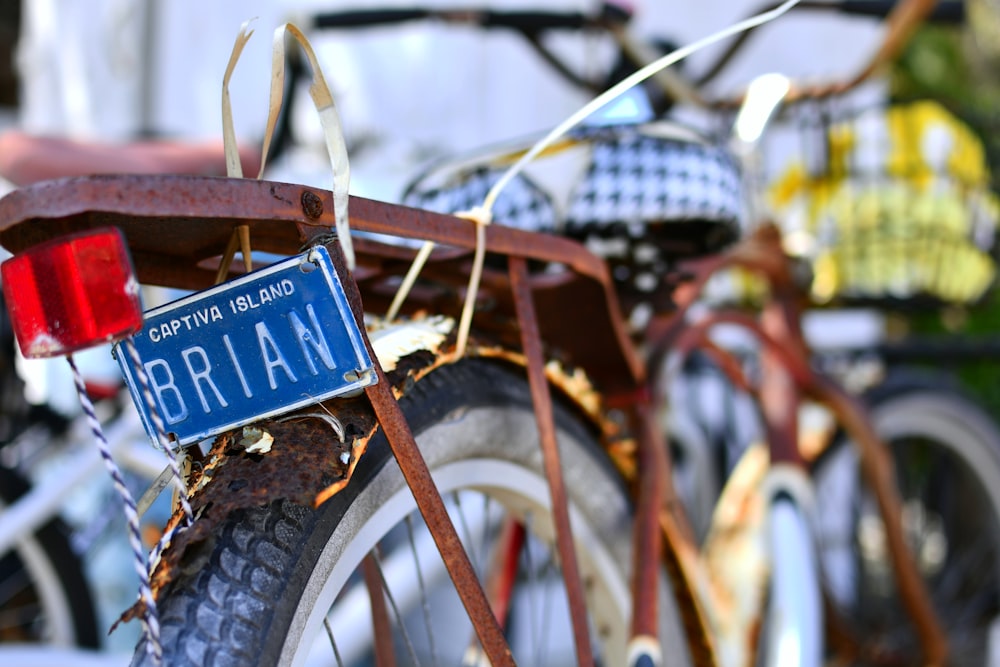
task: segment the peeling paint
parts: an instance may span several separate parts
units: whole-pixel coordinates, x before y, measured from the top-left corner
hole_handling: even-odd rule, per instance
[[[753,651],[756,647],[770,570],[765,533],[767,502],[762,489],[770,460],[768,446],[758,443],[747,448],[734,470],[716,506],[710,530],[703,551],[708,577],[706,592],[714,604],[708,606],[710,623],[713,627],[720,664],[746,666],[753,665]]]
[[[370,327],[369,334],[376,356],[385,372],[395,370],[400,359],[418,350],[438,350],[455,328],[455,321],[451,318],[443,316],[433,316],[400,323],[386,323],[374,319],[365,324]]]
[[[242,436],[239,443],[247,454],[265,454],[271,451],[274,440],[273,436],[265,430],[261,428],[253,426],[243,427]]]

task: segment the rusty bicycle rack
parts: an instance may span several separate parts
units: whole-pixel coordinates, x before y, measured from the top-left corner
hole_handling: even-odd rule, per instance
[[[14,252],[66,233],[111,225],[122,229],[132,253],[140,283],[196,290],[211,285],[217,272],[212,266],[238,227],[248,227],[257,251],[290,254],[311,243],[324,241],[333,223],[332,194],[300,186],[249,180],[171,176],[100,176],[43,183],[14,193],[0,203],[0,217],[7,222],[0,234],[0,243]],[[562,485],[541,340],[560,341],[572,358],[603,357],[606,362],[590,371],[606,386],[620,392],[633,392],[643,383],[642,367],[614,311],[617,305],[605,264],[573,242],[497,226],[487,229],[487,251],[511,257],[509,283],[504,291],[502,274],[492,274],[484,284],[501,309],[514,305],[528,365],[530,383],[557,515],[559,549],[563,558],[581,664],[590,663],[581,579],[576,572]],[[376,364],[381,381],[366,391],[404,475],[431,530],[492,664],[511,664],[509,651],[401,412],[380,367]],[[433,276],[460,275],[467,250],[476,245],[471,225],[456,218],[352,197],[352,222],[357,230],[429,239],[451,247],[434,266]],[[361,261],[351,281],[336,243],[328,244],[363,332],[361,291],[370,287],[377,294],[383,263],[391,265],[407,252],[372,242],[360,244]],[[525,260],[560,262],[573,270],[560,279],[540,285],[528,273]],[[572,292],[574,302],[592,304],[572,322],[553,305],[565,299]],[[636,628],[656,634],[655,604],[651,611],[636,616]],[[654,516],[660,500],[654,495],[647,500],[647,515]],[[584,338],[569,335],[585,325],[592,335]],[[657,539],[640,538],[647,549],[657,549]],[[655,585],[639,585],[639,590],[656,591]],[[639,595],[645,608],[651,603]]]

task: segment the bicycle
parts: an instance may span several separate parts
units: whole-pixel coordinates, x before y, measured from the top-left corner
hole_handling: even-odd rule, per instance
[[[692,568],[691,542],[683,537],[679,503],[674,502],[662,513],[659,484],[666,484],[669,478],[663,474],[666,449],[659,440],[659,429],[652,424],[645,401],[636,391],[642,389],[642,365],[619,317],[615,292],[605,265],[577,245],[556,237],[540,236],[519,230],[491,227],[485,231],[486,249],[509,258],[509,280],[501,272],[486,270],[481,292],[492,297],[492,310],[484,313],[481,306],[475,332],[491,344],[474,343],[471,349],[480,359],[456,361],[448,336],[450,332],[444,321],[431,319],[387,329],[377,340],[380,346],[402,346],[402,352],[415,351],[409,355],[395,353],[396,365],[380,362],[374,368],[381,381],[364,389],[375,410],[374,416],[361,398],[339,399],[329,405],[346,433],[357,439],[349,451],[336,436],[321,436],[342,466],[329,469],[329,452],[294,451],[299,464],[295,471],[314,473],[312,490],[297,487],[295,496],[308,504],[316,495],[317,487],[328,481],[338,493],[323,506],[324,515],[333,517],[344,504],[348,495],[358,492],[363,499],[380,492],[376,486],[384,482],[399,491],[399,503],[409,502],[401,477],[385,468],[372,472],[370,465],[377,467],[376,456],[385,461],[392,447],[406,476],[428,481],[417,460],[406,456],[416,454],[383,374],[380,365],[393,366],[389,372],[411,393],[402,403],[415,413],[414,419],[434,420],[439,412],[418,410],[419,402],[431,396],[445,403],[503,402],[492,411],[470,410],[460,419],[430,426],[423,436],[454,428],[470,430],[474,451],[509,460],[495,462],[495,467],[478,483],[489,488],[502,486],[515,511],[528,516],[527,507],[545,507],[548,482],[542,482],[541,461],[531,461],[525,443],[534,439],[531,426],[537,418],[543,441],[551,442],[552,422],[545,407],[546,374],[556,388],[558,399],[570,400],[569,412],[558,410],[556,419],[569,431],[578,431],[574,447],[589,448],[580,442],[585,436],[569,423],[574,415],[595,418],[594,428],[607,436],[608,447],[628,480],[631,473],[634,485],[653,495],[638,494],[639,518],[636,536],[637,562],[645,565],[633,590],[639,612],[633,615],[636,626],[629,631],[624,620],[627,602],[613,592],[629,589],[623,573],[614,574],[611,567],[617,560],[607,555],[619,544],[613,538],[606,541],[607,547],[584,551],[583,562],[598,560],[610,567],[594,567],[594,586],[602,588],[609,599],[618,599],[616,618],[609,618],[609,645],[620,650],[626,636],[657,637],[657,614],[648,596],[657,589],[656,558],[650,558],[658,547],[660,529],[666,531],[668,564]],[[259,251],[294,255],[303,241],[322,240],[349,296],[357,298],[355,283],[364,289],[366,307],[387,302],[399,270],[413,255],[412,250],[380,244],[372,239],[357,239],[359,255],[373,264],[360,263],[351,278],[338,246],[324,237],[334,221],[331,212],[337,198],[311,189],[274,183],[196,179],[126,177],[105,179],[85,179],[48,185],[16,193],[0,204],[5,220],[32,222],[28,224],[10,223],[0,234],[0,240],[9,247],[20,249],[44,237],[55,236],[75,228],[87,228],[110,222],[122,229],[128,239],[142,282],[165,282],[190,289],[209,285],[218,271],[198,264],[222,250],[233,236],[233,228],[248,225]],[[249,523],[225,521],[227,528],[209,539],[229,545],[210,559],[210,568],[202,568],[190,581],[192,586],[212,586],[212,577],[221,582],[228,567],[230,576],[257,578],[258,589],[266,589],[274,573],[265,561],[271,557],[289,557],[289,551],[265,546],[273,543],[253,525],[277,520],[281,528],[274,537],[292,536],[303,521],[312,522],[321,520],[303,508],[282,501],[264,508],[255,507],[262,495],[253,482],[268,479],[267,494],[284,495],[272,485],[287,482],[284,472],[287,466],[268,456],[298,429],[301,437],[334,429],[333,423],[317,413],[304,418],[314,421],[311,429],[297,421],[265,425],[270,441],[260,432],[242,431],[243,447],[253,450],[246,456],[225,451],[237,436],[220,438],[201,473],[193,478],[196,488],[203,483],[193,497],[196,511],[205,512],[191,529],[176,534],[173,546],[165,555],[167,562],[180,556],[181,540],[189,542],[211,534],[213,513],[244,502],[257,508],[241,511]],[[467,222],[444,216],[356,199],[351,201],[353,224],[361,231],[420,239],[431,239],[452,247],[432,252],[433,263],[426,270],[433,279],[411,295],[406,312],[417,313],[416,299],[432,313],[447,312],[449,294],[465,285],[465,252],[477,249],[476,235]],[[604,530],[628,528],[621,519],[627,513],[628,499],[616,478],[615,467],[601,460],[606,454],[597,454],[598,464],[586,454],[571,458],[574,465],[582,466],[584,478],[606,479],[607,497],[597,497],[590,488],[580,488],[575,481],[567,485],[579,506],[594,508],[590,513],[607,515],[610,497],[622,498],[610,520],[600,524]],[[698,617],[699,607],[691,595],[690,582],[675,568],[672,581],[688,626],[686,634],[696,659],[710,659],[712,645]],[[596,314],[592,320],[576,319],[597,327],[588,341],[572,335],[565,322],[543,308],[532,314],[531,298],[549,307],[570,295],[591,297],[590,313],[570,312],[578,318]],[[459,595],[468,596],[468,606],[486,613],[475,617],[484,648],[493,664],[505,664],[505,649],[497,644],[489,604],[464,584],[458,586]],[[575,361],[593,359],[601,362],[587,367],[593,386],[581,376],[552,365],[543,368],[536,326],[546,331],[545,340],[561,349],[566,358]],[[623,410],[635,420],[637,440],[614,438],[624,427],[614,411],[603,413],[589,399],[597,396],[596,386],[605,400],[619,399]],[[431,458],[431,465],[440,464],[460,477],[478,473],[461,458],[462,452],[447,451],[452,440],[421,441],[426,446],[443,448],[445,460]],[[515,428],[502,443],[477,440],[483,420],[499,413],[506,415],[505,428]],[[161,249],[163,239],[149,228],[159,224],[187,242],[185,247],[174,246],[169,261],[157,260],[152,251]],[[424,506],[432,532],[455,547],[457,536],[447,528],[439,511]],[[562,264],[573,271],[560,274],[529,273],[526,260]],[[417,503],[442,508],[429,487],[416,485],[414,493]],[[387,433],[388,444],[361,442],[373,430],[377,418]],[[527,369],[532,390],[503,370],[503,363]],[[209,600],[201,600],[201,620],[224,620],[225,609],[210,609]],[[306,609],[282,609],[280,614],[308,616],[317,631],[324,622]],[[201,643],[197,635],[207,628],[190,628],[188,648],[219,650]],[[372,481],[363,488],[346,484],[342,477],[349,473],[361,481],[370,472]],[[567,583],[570,598],[581,599],[580,582],[568,576]],[[344,319],[355,319],[359,335],[366,336],[360,307]],[[329,592],[318,585],[310,590],[309,605]],[[572,552],[559,549],[564,570],[572,568]],[[634,641],[630,646],[648,656],[659,650]],[[183,624],[189,620],[176,611],[165,616],[163,620]],[[419,338],[416,346],[392,338],[395,333]],[[308,261],[323,264],[322,252],[314,249],[308,252]],[[251,603],[247,612],[270,616],[270,610]],[[742,246],[743,258],[753,258],[760,246]],[[350,503],[346,512],[364,512],[363,500]],[[514,476],[497,475],[501,471],[513,470],[504,463],[523,466]],[[842,416],[851,417],[849,402],[837,403]],[[544,525],[521,518],[535,531],[548,532]],[[144,192],[150,197],[139,199],[119,196],[128,192]],[[565,506],[557,494],[552,506],[557,516]],[[188,556],[193,557],[192,568],[201,565],[197,547]],[[222,589],[240,597],[246,592],[223,584]],[[598,616],[606,612],[608,604],[589,607]],[[576,649],[585,655],[589,641],[576,641]],[[178,417],[180,406],[174,402],[165,413]],[[225,253],[219,263],[228,270],[232,253]],[[353,448],[368,447],[358,464]],[[566,542],[563,527],[555,530],[558,541]],[[380,578],[376,567],[368,567],[369,578]],[[258,549],[255,556],[242,557],[247,547]],[[203,375],[206,369],[188,367],[192,375]],[[504,537],[503,544],[517,543],[516,530],[513,537]],[[793,371],[804,372],[788,359],[783,360]],[[444,381],[451,375],[462,379],[461,384]],[[638,448],[641,465],[635,466],[634,448]],[[725,255],[724,261],[740,260],[741,255]],[[886,512],[887,525],[892,526],[893,511]],[[281,650],[265,642],[262,651]],[[458,552],[446,550],[451,558],[462,559]],[[188,396],[205,395],[196,387]],[[258,659],[260,655],[250,652],[244,659]],[[192,200],[201,204],[193,213],[190,204]],[[373,612],[377,622],[385,619],[380,612]],[[449,566],[459,568],[462,564],[450,559]],[[382,506],[396,512],[395,502]],[[379,607],[380,595],[375,595],[373,607]],[[519,328],[510,326],[516,313]],[[358,382],[364,373],[356,373],[352,380]],[[245,384],[243,390],[264,386]],[[281,366],[272,356],[273,370]],[[930,649],[935,650],[934,637],[930,636]],[[375,642],[377,652],[387,644]],[[369,550],[363,545],[358,559]],[[787,456],[795,449],[794,445],[784,451]],[[180,639],[177,635],[168,638],[168,643]],[[234,296],[230,308],[238,309]],[[452,479],[453,484],[461,484],[463,479]],[[529,395],[535,405],[528,409]],[[217,595],[214,604],[224,605]],[[250,281],[236,282],[241,288]],[[218,492],[222,497],[205,498]],[[855,421],[852,426],[866,432]],[[325,542],[319,535],[310,539]],[[445,417],[455,411],[444,409]],[[506,592],[499,597],[510,601]],[[515,343],[520,334],[522,345]],[[490,361],[502,363],[497,368]]]

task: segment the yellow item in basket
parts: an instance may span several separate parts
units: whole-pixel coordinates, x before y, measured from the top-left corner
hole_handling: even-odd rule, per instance
[[[982,144],[969,128],[937,103],[925,101],[866,112],[827,128],[825,170],[811,175],[800,161],[790,164],[772,185],[768,194],[780,226],[808,236],[808,243],[796,242],[814,266],[813,297],[821,304],[839,298],[871,299],[928,296],[950,302],[970,302],[979,299],[994,281],[996,269],[991,255],[1000,207],[990,188],[990,176]]]

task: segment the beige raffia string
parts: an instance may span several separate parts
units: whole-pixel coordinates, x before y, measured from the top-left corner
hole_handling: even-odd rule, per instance
[[[407,273],[398,289],[388,310],[386,316],[387,321],[393,321],[398,315],[400,309],[436,244],[431,241],[425,241],[418,252]]]
[[[476,224],[476,245],[473,265],[459,325],[457,336],[456,348],[458,356],[464,356],[466,348],[484,263],[486,242],[485,234],[486,226],[491,223],[492,214],[490,210],[482,207],[478,207],[468,211],[457,213],[457,216],[470,220]]]
[[[456,352],[459,356],[464,356],[467,346],[476,299],[483,270],[486,243],[485,228],[491,221],[491,213],[482,207],[468,211],[456,213],[455,215],[476,223],[476,244],[473,265],[457,333]],[[394,320],[436,244],[431,241],[425,241],[415,258],[394,297],[386,316],[388,321]]]
[[[477,223],[476,248],[473,268],[459,326],[457,349],[459,355],[464,354],[485,256],[485,226],[491,223],[493,206],[503,189],[533,160],[549,148],[570,130],[598,110],[633,87],[691,54],[728,37],[776,19],[801,1],[787,0],[781,5],[737,23],[672,52],[643,67],[595,98],[561,123],[527,151],[509,168],[501,176],[489,191],[482,205],[470,211],[454,214]],[[418,254],[399,289],[391,306],[389,319],[394,318],[433,249],[433,243],[428,241]]]
[[[268,152],[283,101],[285,73],[285,51],[286,35],[291,35],[298,43],[306,55],[313,73],[313,79],[309,92],[320,119],[333,176],[334,217],[337,233],[349,270],[354,271],[355,257],[351,240],[348,214],[350,175],[349,159],[340,119],[334,100],[310,42],[300,29],[289,22],[275,30],[272,42],[272,66],[269,111],[263,144],[260,170],[256,178],[261,179],[265,170]],[[231,103],[228,87],[232,71],[251,33],[248,22],[241,27],[224,79],[223,102],[223,128],[227,165],[227,174],[231,177],[241,177],[242,173],[233,125]]]
[[[230,80],[243,50],[253,33],[249,28],[250,20],[242,24],[238,34],[224,75],[222,95],[222,112],[223,134],[227,175],[231,178],[243,178],[243,172],[237,144],[231,108]],[[252,270],[252,256],[249,239],[249,226],[241,225],[234,230],[219,265],[214,284],[220,284],[226,279],[237,249],[241,249],[246,270]]]
[[[233,120],[231,98],[229,88],[232,75],[243,50],[253,33],[249,27],[252,20],[243,23],[238,34],[224,75],[222,95],[222,112],[223,134],[227,172],[227,176],[231,178],[243,178],[242,166],[239,154]]]

